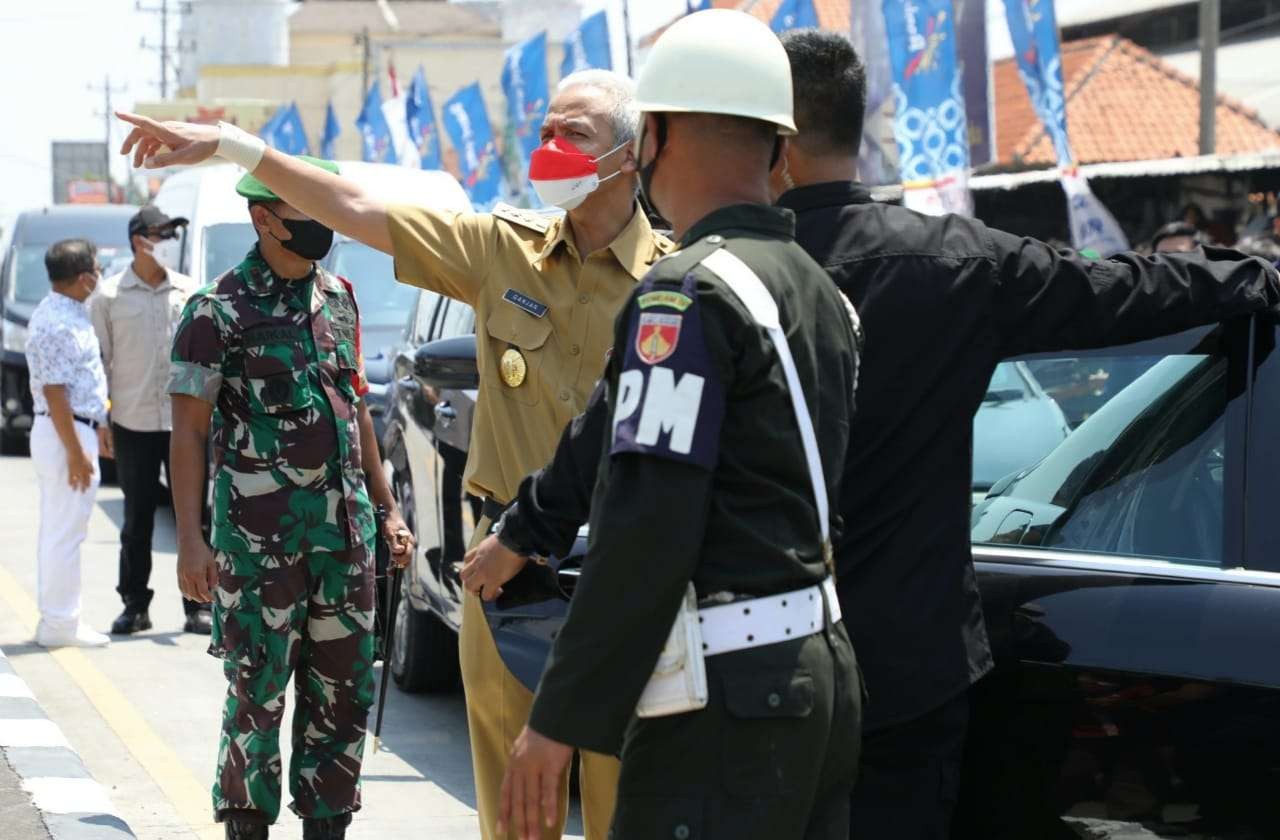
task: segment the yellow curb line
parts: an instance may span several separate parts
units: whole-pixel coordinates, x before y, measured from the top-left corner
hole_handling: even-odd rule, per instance
[[[67,647],[49,650],[50,655],[79,687],[129,751],[170,801],[181,818],[201,840],[217,840],[223,836],[222,828],[212,821],[209,786],[202,785],[130,702],[102,672],[79,649]],[[4,568],[0,568],[0,595],[26,630],[34,635],[39,616],[37,606],[16,578]]]

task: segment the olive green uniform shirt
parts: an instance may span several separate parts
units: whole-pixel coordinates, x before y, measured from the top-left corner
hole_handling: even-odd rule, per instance
[[[491,214],[456,213],[411,206],[392,206],[387,213],[398,279],[464,301],[475,309],[480,383],[465,479],[469,492],[505,503],[513,498],[522,478],[550,460],[561,430],[584,408],[614,344],[614,318],[640,278],[672,247],[669,241],[654,232],[638,206],[630,221],[608,247],[583,257],[565,220],[501,206]],[[523,376],[503,376],[500,367],[504,355],[511,360],[516,353],[524,362]]]

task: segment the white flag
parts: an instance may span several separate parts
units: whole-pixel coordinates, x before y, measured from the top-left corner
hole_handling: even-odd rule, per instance
[[[1077,251],[1093,250],[1104,258],[1130,249],[1127,237],[1113,216],[1092,192],[1085,177],[1074,171],[1064,170],[1061,175],[1061,183],[1068,200],[1068,219],[1071,231],[1072,245]]]
[[[417,146],[411,138],[407,122],[406,96],[403,92],[382,102],[382,110],[388,125],[399,165],[414,168],[420,168],[420,158]]]

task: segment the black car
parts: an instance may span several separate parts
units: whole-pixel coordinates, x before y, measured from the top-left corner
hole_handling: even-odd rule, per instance
[[[993,483],[971,512],[974,553],[997,668],[973,690],[973,717],[955,836],[978,838],[1280,837],[1280,716],[1280,520],[1271,509],[1280,493],[1280,357],[1275,323],[1255,317],[1124,347],[1022,358],[1019,371],[1057,402],[1070,427],[1061,443]],[[476,511],[463,502],[460,474],[474,392],[455,387],[475,383],[472,318],[452,302],[432,299],[415,338],[430,342],[399,360],[403,434],[420,442],[396,464],[397,490],[411,500],[424,537],[405,640],[397,645],[396,675],[440,676],[434,687],[453,686],[456,664],[459,583],[455,566]],[[565,596],[489,612],[500,650],[512,668],[537,674],[563,615]],[[1012,451],[1035,453],[1035,448],[1002,445],[1000,436],[978,434],[974,459],[991,464]]]
[[[28,321],[37,304],[49,293],[50,285],[44,263],[44,254],[52,243],[69,238],[86,238],[97,245],[99,263],[107,275],[124,267],[130,255],[127,223],[139,208],[129,205],[87,206],[82,205],[61,205],[25,212],[18,216],[9,246],[0,263],[0,344],[4,348],[0,358],[0,450],[7,454],[21,450],[25,445],[34,419],[25,351]]]

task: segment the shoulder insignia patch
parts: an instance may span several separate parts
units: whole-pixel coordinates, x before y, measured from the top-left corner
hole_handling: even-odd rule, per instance
[[[646,309],[654,307],[664,307],[674,309],[680,312],[686,311],[693,301],[689,296],[677,291],[663,291],[659,290],[641,294],[638,299],[638,304],[641,309]]]
[[[649,365],[655,365],[668,359],[675,351],[679,342],[683,315],[644,312],[640,314],[636,334],[635,347],[638,358]]]
[[[543,215],[531,210],[517,208],[508,204],[500,203],[494,207],[491,212],[493,216],[523,227],[531,229],[540,233],[546,233],[552,221],[551,217]]]

